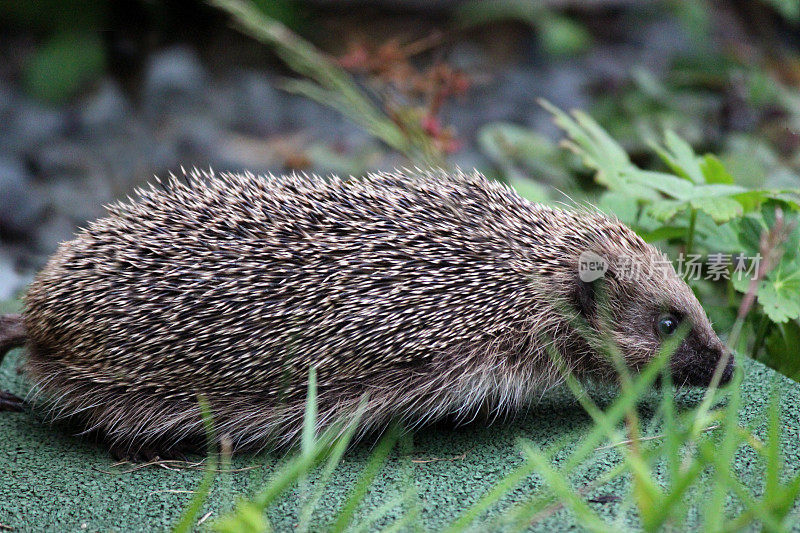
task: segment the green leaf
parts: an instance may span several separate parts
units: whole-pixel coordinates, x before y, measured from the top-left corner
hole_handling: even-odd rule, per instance
[[[584,26],[569,18],[548,13],[548,16],[540,17],[537,26],[543,46],[550,54],[564,56],[577,54],[585,50],[591,45],[592,39],[591,35]]]
[[[795,272],[792,278],[788,278],[781,280],[769,281],[761,286],[758,291],[758,299],[771,321],[777,323],[781,323],[800,318],[800,273]]]
[[[598,208],[605,213],[616,216],[622,222],[628,225],[635,225],[639,209],[637,200],[629,195],[619,192],[607,191],[601,195],[598,204]]]
[[[695,154],[692,147],[671,130],[667,130],[664,135],[665,149],[656,144],[652,143],[651,146],[668,167],[680,177],[697,184],[705,182],[700,166],[699,159]]]
[[[756,211],[769,196],[763,191],[755,190],[737,194],[735,194],[731,197],[741,204],[745,213]]]
[[[654,243],[659,241],[685,237],[687,231],[685,227],[671,226],[661,226],[653,231],[640,234],[645,241],[649,243]]]
[[[660,221],[665,222],[675,217],[677,213],[688,209],[688,204],[682,201],[668,200],[662,200],[653,203],[645,209],[647,213],[654,218]]]
[[[549,195],[545,186],[535,181],[522,176],[512,175],[509,184],[516,190],[519,195],[528,200],[535,202],[547,202],[549,199]]]
[[[743,249],[742,251],[746,251],[754,254],[759,251],[761,235],[765,228],[764,224],[758,219],[761,217],[752,216],[741,218],[737,221],[739,241]]]
[[[617,183],[619,172],[632,164],[624,149],[605,132],[591,117],[578,111],[573,112],[571,116],[541,98],[539,103],[554,116],[554,122],[567,133],[570,141],[562,143],[581,158],[585,166],[597,171],[597,179],[599,183]]]
[[[800,21],[800,3],[795,0],[765,0],[765,2],[769,4],[790,22],[795,23],[795,24]]]
[[[797,356],[798,346],[800,346],[800,324],[796,321],[787,321],[789,322],[776,324],[767,338],[765,342],[765,351],[764,362],[770,366],[777,369],[782,373],[800,382],[800,357]]]
[[[630,171],[625,173],[625,177],[629,179],[633,183],[653,189],[671,198],[682,200],[687,200],[694,196],[696,187],[686,181],[669,174],[661,172],[641,170],[633,166]]]
[[[767,196],[772,199],[778,200],[784,203],[789,208],[795,211],[800,211],[800,189],[796,189],[794,190],[789,190],[771,191]]]
[[[714,198],[702,197],[690,201],[690,205],[695,209],[705,212],[718,224],[723,223],[743,214],[743,209],[740,203],[732,199],[724,197]]]
[[[715,156],[711,154],[706,154],[700,163],[700,168],[705,182],[709,184],[733,184],[734,182],[733,176],[726,170],[724,164]]]
[[[738,228],[736,224],[742,218],[737,218],[725,223],[719,224],[704,212],[699,212],[696,221],[696,230],[697,242],[706,248],[710,250],[734,254],[746,253],[748,251],[743,249],[739,241]]]
[[[739,275],[735,272],[731,277],[731,282],[735,290],[742,293],[746,293],[749,288],[752,276]]]
[[[578,123],[588,134],[600,153],[605,155],[605,159],[613,163],[618,167],[622,167],[630,164],[630,159],[627,153],[621,145],[614,139],[589,115],[579,110],[572,111],[572,113]]]
[[[554,143],[544,136],[521,126],[508,123],[493,123],[483,127],[478,131],[477,139],[482,151],[508,176],[521,173],[515,169],[515,165],[522,165],[532,175],[560,185],[571,183],[572,178],[568,170],[563,151],[558,148]]]
[[[710,184],[706,185],[698,185],[691,188],[691,198],[716,198],[730,196],[749,192],[745,188],[736,185],[718,184]]]

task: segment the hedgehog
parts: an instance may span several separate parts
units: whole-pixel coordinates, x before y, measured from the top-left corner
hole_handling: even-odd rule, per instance
[[[28,288],[22,313],[0,318],[0,353],[25,345],[22,370],[33,385],[29,398],[46,400],[48,417],[77,419],[86,432],[101,434],[114,453],[168,457],[185,443],[206,437],[198,397],[204,397],[217,434],[236,451],[293,443],[301,433],[310,369],[316,369],[319,432],[340,421],[354,420],[360,434],[380,430],[395,420],[411,428],[439,419],[471,420],[481,409],[495,416],[516,411],[563,381],[566,371],[584,381],[614,382],[620,375],[597,339],[611,339],[629,371],[638,372],[659,353],[664,340],[684,325],[687,331],[669,360],[669,372],[678,385],[707,386],[718,364],[727,383],[735,366],[694,295],[663,254],[619,221],[590,208],[570,210],[531,203],[508,186],[475,172],[402,170],[346,179],[300,175],[278,176],[192,170],[136,191],[136,198],[108,206],[108,213],[62,244]],[[584,279],[579,265],[587,253],[604,263],[598,279]],[[21,409],[23,400],[3,392],[2,405],[7,411]],[[641,275],[625,275],[625,265],[636,267]]]

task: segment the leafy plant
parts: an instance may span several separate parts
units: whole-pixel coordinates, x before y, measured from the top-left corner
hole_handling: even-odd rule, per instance
[[[408,156],[411,160],[434,164],[443,164],[442,147],[436,143],[436,138],[412,108],[399,108],[389,115],[377,106],[371,97],[364,92],[349,73],[332,59],[328,57],[277,20],[270,17],[248,0],[209,0],[210,4],[219,8],[231,15],[236,25],[245,33],[273,48],[277,55],[293,70],[305,78],[285,81],[282,86],[285,90],[299,94],[335,109],[392,148]]]
[[[495,123],[482,127],[478,134],[478,141],[482,150],[497,166],[508,183],[529,200],[546,202],[550,200],[550,191],[553,186],[561,188],[573,187],[575,183],[570,171],[570,164],[565,155],[554,143],[540,134],[518,125],[503,123]],[[536,176],[536,181],[530,176]]]
[[[750,354],[757,358],[766,347],[762,360],[780,370],[796,368],[796,364],[778,362],[788,357],[785,342],[793,335],[800,315],[800,232],[800,189],[752,189],[737,184],[722,162],[712,154],[697,155],[688,143],[668,129],[662,144],[650,143],[667,170],[644,169],[633,163],[624,148],[587,114],[578,111],[568,114],[546,102],[541,103],[553,114],[555,122],[568,135],[563,145],[578,156],[584,165],[594,172],[595,181],[605,189],[598,201],[599,207],[617,215],[650,242],[666,241],[689,257],[700,248],[708,257],[726,261],[723,272],[717,271],[716,280],[730,288],[716,290],[718,295],[735,291],[746,293],[760,261],[771,261],[771,267],[764,271],[755,291],[760,309],[751,315],[742,327],[753,334],[742,340],[749,345]],[[769,248],[776,257],[766,258],[762,237],[774,229],[780,233],[779,241]],[[740,300],[728,296],[725,306],[728,316],[733,316]],[[794,321],[792,325],[776,329],[776,325]],[[689,279],[697,286],[701,280]],[[796,372],[787,374],[800,379]]]

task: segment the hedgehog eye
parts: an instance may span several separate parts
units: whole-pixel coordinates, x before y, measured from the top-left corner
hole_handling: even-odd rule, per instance
[[[680,321],[673,313],[665,313],[658,316],[656,323],[656,330],[659,335],[663,337],[671,335],[677,330]]]

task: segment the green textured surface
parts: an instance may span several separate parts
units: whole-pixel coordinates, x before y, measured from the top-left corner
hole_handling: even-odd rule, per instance
[[[111,458],[101,447],[43,423],[35,413],[0,413],[0,523],[20,531],[138,531],[163,530],[175,523],[191,495],[172,491],[194,490],[203,473],[198,471],[170,471],[153,466],[130,473],[107,474],[97,470],[113,470]],[[591,425],[587,415],[565,394],[553,394],[512,421],[456,428],[441,426],[428,428],[413,435],[413,448],[403,453],[395,451],[371,490],[361,514],[399,494],[410,476],[422,499],[422,518],[428,529],[435,531],[480,497],[497,480],[521,462],[517,439],[524,436],[544,448],[565,438],[571,444],[555,458],[562,461]],[[775,382],[780,390],[783,413],[783,448],[789,472],[800,470],[800,386],[757,363],[746,361],[741,419],[760,435],[765,433],[763,413]],[[213,511],[212,517],[229,509],[236,497],[250,494],[267,480],[280,458],[262,455],[235,458],[233,466],[265,465],[257,469],[220,475],[204,512]],[[364,443],[348,454],[334,476],[332,485],[322,500],[321,513],[332,516],[363,468],[371,449]],[[758,490],[763,469],[753,450],[742,448],[737,455],[737,469],[745,484]],[[620,458],[614,449],[597,451],[592,463],[581,469],[574,479],[575,487],[592,480]],[[19,349],[8,356],[0,369],[0,385],[21,394],[26,387],[15,371],[20,353]],[[278,531],[289,531],[296,522],[295,497],[289,497],[271,511],[270,517]],[[621,515],[625,525],[635,524],[635,516],[625,502],[593,503],[589,504],[608,519]],[[573,523],[571,515],[563,510],[536,524],[533,530],[565,530]],[[534,493],[540,486],[540,478],[534,474],[503,500],[504,506]],[[594,493],[599,496],[625,491],[627,481],[621,480]],[[641,410],[644,420],[650,416],[658,398],[654,395],[642,403]],[[692,403],[700,396],[698,391],[679,391],[679,403]],[[414,464],[410,459],[450,458],[464,454],[461,459]],[[594,397],[601,405],[610,401],[610,392],[597,392]],[[658,433],[658,428],[647,428],[650,434]]]

